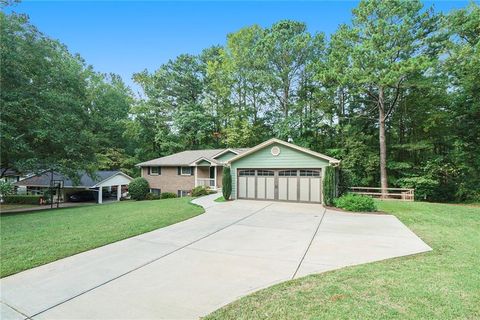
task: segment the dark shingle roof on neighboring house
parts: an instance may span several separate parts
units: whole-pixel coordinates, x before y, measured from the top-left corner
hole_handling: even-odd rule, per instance
[[[64,187],[85,187],[89,188],[94,186],[100,182],[109,178],[121,172],[116,170],[114,171],[96,171],[93,177],[91,177],[84,171],[80,171],[78,174],[80,178],[79,183],[76,183],[71,179],[59,173],[54,172],[53,177],[54,180],[64,180]],[[26,186],[49,187],[52,176],[50,171],[45,171],[45,172],[38,174],[15,183],[16,186]]]
[[[203,158],[214,163],[218,164],[219,162],[212,158],[223,151],[228,149],[207,149],[205,150],[190,150],[184,151],[167,156],[151,160],[137,164],[137,166],[143,167],[144,166],[187,166],[199,159]],[[248,148],[229,148],[239,154],[240,154],[250,149]]]

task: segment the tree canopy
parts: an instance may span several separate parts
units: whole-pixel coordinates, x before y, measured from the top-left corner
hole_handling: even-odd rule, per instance
[[[480,8],[474,3],[448,14],[439,14],[416,0],[363,0],[352,13],[352,23],[340,25],[334,34],[310,33],[305,23],[283,19],[266,28],[257,25],[247,26],[226,36],[225,45],[206,48],[199,54],[182,54],[159,66],[157,70],[142,70],[132,76],[142,89],[143,97],[136,97],[117,75],[97,73],[80,57],[69,52],[65,46],[43,34],[30,24],[25,16],[1,13],[1,128],[2,168],[29,170],[57,166],[66,171],[86,168],[119,169],[136,174],[133,164],[187,149],[234,147],[250,147],[272,137],[277,137],[341,159],[344,173],[355,186],[414,187],[423,199],[441,201],[479,200],[480,194]]]

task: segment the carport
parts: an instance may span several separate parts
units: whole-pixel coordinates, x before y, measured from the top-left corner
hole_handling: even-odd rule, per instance
[[[77,180],[58,172],[45,171],[15,183],[16,186],[21,186],[26,187],[27,193],[32,194],[42,194],[54,185],[54,201],[65,202],[71,194],[81,191],[89,190],[97,193],[96,201],[102,204],[104,187],[110,191],[116,189],[116,200],[120,200],[122,194],[122,190],[126,191],[128,184],[134,179],[120,171],[107,171],[101,170],[90,174],[85,171],[79,171],[77,175]],[[58,185],[61,187],[57,189]]]
[[[103,201],[103,188],[108,188],[110,192],[112,189],[116,189],[116,200],[119,201],[122,195],[122,190],[125,190],[128,185],[133,179],[127,175],[121,172],[117,172],[117,173],[96,184],[91,188],[99,192],[98,193],[97,202],[101,204]]]

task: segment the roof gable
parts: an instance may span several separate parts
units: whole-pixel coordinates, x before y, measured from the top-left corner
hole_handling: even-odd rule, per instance
[[[309,155],[329,162],[331,164],[338,164],[340,161],[334,158],[321,154],[306,148],[301,147],[294,144],[290,143],[274,138],[272,138],[252,148],[247,151],[236,156],[227,161],[228,164],[232,163],[238,160],[254,153],[274,144],[282,145],[295,150]]]
[[[225,151],[220,154],[217,155],[213,158],[215,159],[222,162],[225,162],[238,155],[239,153],[229,149],[226,149]]]

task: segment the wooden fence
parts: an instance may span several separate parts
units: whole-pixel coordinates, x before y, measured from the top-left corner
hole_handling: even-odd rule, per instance
[[[390,199],[394,199],[406,201],[414,201],[414,189],[400,188],[386,188],[386,192],[382,192],[382,188],[372,187],[351,187],[350,192],[358,194],[370,196],[376,198],[384,199],[386,200]]]

